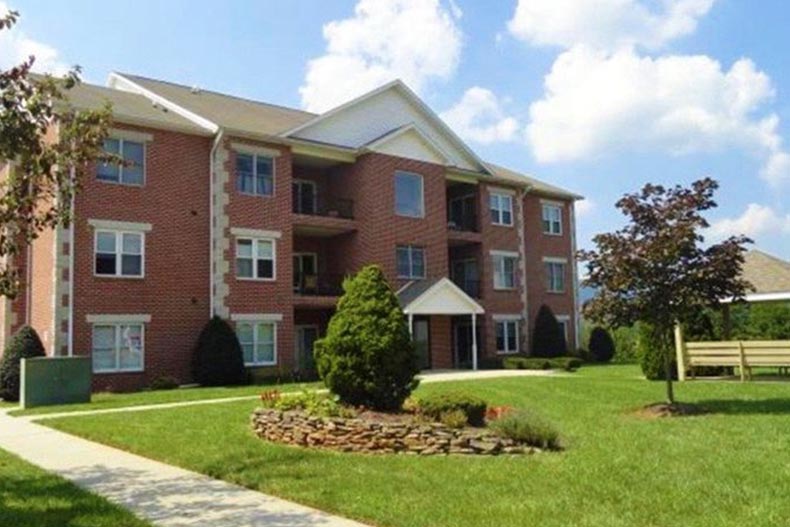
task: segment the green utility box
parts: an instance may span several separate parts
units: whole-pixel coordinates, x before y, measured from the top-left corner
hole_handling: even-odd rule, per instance
[[[90,357],[48,357],[26,358],[21,360],[20,406],[24,408],[60,404],[81,403],[90,402],[91,393],[92,366]]]

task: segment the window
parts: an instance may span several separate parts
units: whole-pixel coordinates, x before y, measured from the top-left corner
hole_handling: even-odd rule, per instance
[[[145,148],[143,143],[120,139],[105,139],[103,148],[106,153],[117,155],[123,159],[124,164],[120,165],[112,163],[99,163],[97,167],[97,180],[104,181],[119,183],[129,185],[142,185],[144,182],[144,168]]]
[[[397,246],[396,251],[396,258],[398,278],[407,279],[425,279],[425,265],[424,248],[413,246]]]
[[[315,182],[302,180],[294,180],[292,184],[292,204],[294,213],[303,214],[315,214],[317,210],[317,192]]]
[[[547,289],[550,292],[561,293],[565,291],[565,268],[566,264],[564,262],[552,261],[545,261],[544,263],[546,271]]]
[[[273,322],[239,322],[236,326],[237,336],[243,352],[244,362],[246,366],[253,366],[276,365],[276,324]]]
[[[236,273],[238,278],[265,280],[275,280],[275,241],[271,239],[241,238],[237,238],[236,243]]]
[[[566,347],[569,340],[569,329],[570,317],[567,315],[557,315],[556,318],[559,325],[563,333],[566,344]]]
[[[543,204],[542,209],[542,221],[543,231],[545,234],[558,235],[562,235],[562,210],[561,206],[553,204]]]
[[[92,348],[93,373],[143,371],[144,332],[142,324],[102,324],[93,325]]]
[[[515,288],[515,274],[517,257],[513,255],[493,254],[494,276],[494,288],[500,290]]]
[[[513,226],[512,195],[492,193],[489,199],[490,204],[491,222],[496,225]]]
[[[518,320],[502,320],[495,322],[496,340],[496,345],[497,353],[508,354],[518,353],[519,349],[518,328]]]
[[[242,193],[254,195],[267,196],[273,195],[274,189],[274,159],[263,155],[253,154],[236,153],[236,162],[237,190]]]
[[[421,175],[399,171],[395,173],[395,210],[398,215],[410,217],[424,217],[423,185],[423,179]]]
[[[95,230],[95,274],[105,276],[130,277],[142,277],[144,273],[144,233],[104,230]]]

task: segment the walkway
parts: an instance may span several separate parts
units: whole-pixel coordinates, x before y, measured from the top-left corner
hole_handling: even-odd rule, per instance
[[[194,527],[199,526],[222,527],[366,527],[361,524],[300,505],[165,464],[50,429],[23,419],[9,417],[4,411],[0,413],[0,447],[36,465],[70,480],[81,487],[98,494],[159,526],[168,527]]]

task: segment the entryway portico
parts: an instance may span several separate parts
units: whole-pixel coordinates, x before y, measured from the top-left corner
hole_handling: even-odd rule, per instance
[[[438,279],[409,282],[396,293],[403,311],[407,315],[410,334],[417,345],[423,367],[436,367],[435,361],[431,360],[431,353],[432,345],[429,330],[429,317],[434,316],[454,317],[468,315],[471,321],[471,328],[477,327],[477,317],[484,314],[484,309],[473,299],[447,277],[443,277]],[[477,331],[471,331],[472,369],[478,370],[478,344]],[[446,330],[448,334],[444,336],[448,344],[451,340],[449,318]]]

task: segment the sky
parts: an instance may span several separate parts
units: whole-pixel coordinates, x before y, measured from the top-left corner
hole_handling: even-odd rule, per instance
[[[218,10],[216,1],[71,1],[0,0],[0,12],[11,7],[22,15],[13,31],[0,33],[0,67],[6,67],[33,52],[41,69],[59,73],[78,63],[87,82],[104,84],[110,71],[128,72],[318,112],[328,109],[392,79],[401,77],[482,157],[584,195],[587,199],[577,204],[577,236],[580,247],[590,247],[593,235],[621,227],[623,218],[613,205],[619,197],[649,182],[667,185],[686,184],[707,175],[719,181],[718,208],[709,213],[708,241],[736,234],[748,234],[759,249],[790,260],[790,139],[790,31],[790,2],[779,0],[349,0],[228,1]]]

